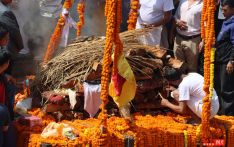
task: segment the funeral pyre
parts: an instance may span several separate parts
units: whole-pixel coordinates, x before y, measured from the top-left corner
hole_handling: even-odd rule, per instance
[[[51,113],[56,113],[56,115],[64,116],[65,119],[73,119],[76,111],[84,113],[86,117],[88,116],[84,109],[85,102],[84,91],[84,83],[88,83],[88,85],[99,85],[101,76],[103,52],[104,49],[105,37],[96,37],[92,36],[90,37],[81,37],[71,44],[61,53],[52,59],[45,65],[42,67],[41,71],[35,80],[32,90],[40,93],[33,96],[35,97],[42,96],[42,99],[33,103],[37,105],[41,105],[46,112]],[[140,110],[160,108],[160,98],[159,93],[167,97],[165,89],[168,85],[166,80],[163,77],[163,68],[172,67],[183,71],[183,63],[168,56],[168,50],[163,48],[144,45],[139,42],[139,37],[143,34],[147,34],[147,29],[143,30],[137,30],[125,32],[120,34],[121,39],[123,42],[125,55],[134,73],[137,84],[136,94],[132,102],[133,110]],[[110,102],[108,106],[109,113],[114,114],[119,111],[114,103]]]

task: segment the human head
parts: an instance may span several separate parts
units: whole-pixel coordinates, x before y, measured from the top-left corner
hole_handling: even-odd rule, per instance
[[[1,2],[5,5],[11,4],[12,2],[12,0],[1,0]]]
[[[10,59],[10,55],[6,50],[2,49],[0,51],[0,75],[2,73],[8,68]]]
[[[8,29],[1,24],[0,25],[0,46],[6,46],[8,44],[9,38],[9,34]]]
[[[169,67],[167,67],[167,66],[163,68],[163,73],[164,77],[168,80],[171,85],[178,86],[180,84],[182,80],[182,76],[181,72],[180,72],[173,68]]]
[[[228,18],[232,17],[234,14],[234,0],[224,0],[222,4],[222,12],[225,17]]]

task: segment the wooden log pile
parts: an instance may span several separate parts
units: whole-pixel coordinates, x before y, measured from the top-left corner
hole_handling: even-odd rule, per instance
[[[82,84],[84,81],[93,82],[100,82],[102,66],[102,59],[105,41],[105,38],[101,37],[84,37],[80,38],[73,43],[68,46],[64,51],[55,57],[44,66],[42,68],[40,73],[37,77],[35,85],[32,89],[39,89],[40,92],[52,90],[62,88],[68,88],[76,90],[80,98],[78,99],[83,99],[82,90]],[[160,103],[160,98],[157,94],[160,92],[165,95],[164,87],[168,84],[163,77],[162,70],[165,66],[169,66],[175,68],[179,70],[185,70],[182,62],[172,58],[167,55],[168,50],[167,49],[140,44],[138,37],[149,30],[145,30],[136,30],[125,32],[120,34],[124,47],[124,51],[126,58],[130,65],[134,73],[137,83],[137,91],[136,95],[134,99],[134,104],[138,105],[138,109],[153,108],[158,108]]]

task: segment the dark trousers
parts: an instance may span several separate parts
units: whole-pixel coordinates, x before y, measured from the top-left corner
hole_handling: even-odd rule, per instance
[[[12,124],[10,122],[9,127],[7,132],[5,132],[1,131],[0,134],[0,147],[16,147],[16,141],[17,143],[16,135],[16,131]],[[0,128],[1,130],[1,126]]]
[[[10,115],[12,121],[14,118],[14,99],[16,92],[16,86],[8,82],[6,88],[7,86],[7,91],[8,103],[7,101],[8,108]]]
[[[234,116],[234,72],[230,74],[227,74],[226,69],[226,64],[216,64],[215,66],[214,83],[215,89],[219,98],[220,104],[220,110],[218,114],[221,115],[229,115]]]
[[[3,128],[4,126],[8,126],[10,121],[10,117],[8,112],[8,108],[4,105],[0,104],[0,147],[4,147],[4,141],[5,143],[4,139],[5,141],[4,136],[5,132],[3,132]]]

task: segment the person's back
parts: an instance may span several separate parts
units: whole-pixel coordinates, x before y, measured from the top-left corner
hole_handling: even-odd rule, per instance
[[[179,90],[180,89],[184,87],[188,87],[189,89],[190,98],[191,97],[197,97],[198,99],[202,99],[205,95],[205,93],[203,89],[204,80],[203,76],[199,75],[201,74],[195,73],[189,73],[185,78],[184,76],[183,80],[179,86]]]
[[[200,122],[202,113],[203,101],[204,96],[205,98],[205,93],[203,89],[204,83],[204,78],[200,74],[196,73],[181,74],[181,73],[172,68],[164,68],[163,70],[164,76],[168,81],[170,85],[178,87],[178,89],[176,89],[172,88],[171,97],[178,103],[172,103],[170,102],[166,99],[161,96],[162,100],[161,101],[161,105],[169,108],[178,113],[183,114],[187,114],[191,115],[193,119],[198,121],[199,122]],[[219,109],[219,101],[216,93],[214,89],[213,90],[213,95],[211,99],[211,103],[210,114],[211,112],[210,118],[214,117],[217,113]]]
[[[201,117],[202,109],[203,99],[205,96],[206,95],[204,89],[203,91],[204,81],[204,77],[197,73],[189,73],[189,74],[185,76],[180,84],[178,89],[179,91],[179,101],[186,101],[186,102],[188,106],[197,116]],[[218,97],[214,89],[213,90],[213,94],[211,102],[211,117],[212,117],[217,114],[219,108],[219,104]],[[213,110],[215,111],[212,111]]]

